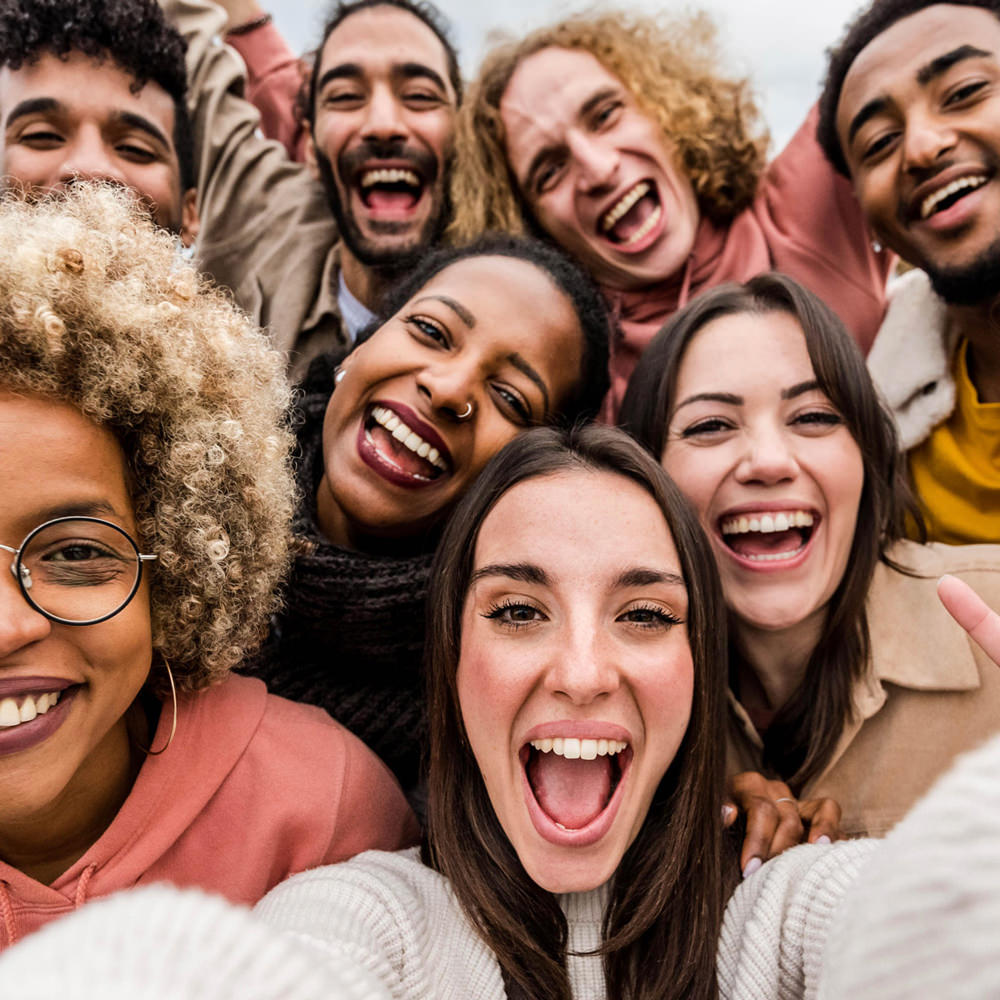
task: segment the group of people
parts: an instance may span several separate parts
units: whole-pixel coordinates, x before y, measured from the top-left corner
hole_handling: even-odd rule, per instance
[[[582,13],[495,48],[469,83],[439,14],[419,0],[340,0],[308,61],[292,55],[257,0],[0,0],[0,554],[10,562],[0,588],[0,976],[17,976],[39,995],[240,997],[559,998],[911,996],[972,963],[969,997],[1000,988],[1000,952],[985,933],[959,963],[953,942],[1000,901],[1000,794],[986,780],[1000,755],[996,740],[942,779],[958,757],[1000,732],[1000,470],[1000,174],[1000,5],[874,0],[832,50],[818,107],[772,161],[748,83],[724,73],[704,18]]]

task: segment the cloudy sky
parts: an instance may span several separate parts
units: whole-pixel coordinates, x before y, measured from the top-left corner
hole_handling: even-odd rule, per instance
[[[862,3],[857,0],[706,0],[700,6],[713,13],[720,27],[720,40],[737,71],[751,76],[771,130],[774,145],[779,149],[798,125],[817,93],[824,65],[824,50],[839,37],[844,25]],[[497,32],[519,34],[571,12],[595,5],[559,0],[436,0],[438,6],[452,22],[466,77],[474,75],[480,58]],[[317,38],[328,3],[324,0],[284,0],[272,7],[277,24],[296,51],[308,50]],[[664,0],[632,0],[627,4],[600,4],[607,6],[686,10],[693,6]]]

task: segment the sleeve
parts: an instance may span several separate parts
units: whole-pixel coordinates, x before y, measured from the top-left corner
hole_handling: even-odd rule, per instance
[[[818,112],[815,106],[785,148],[768,167],[761,182],[754,209],[766,237],[775,269],[793,275],[836,310],[865,355],[870,348],[886,309],[886,281],[896,262],[895,255],[886,250],[875,253],[865,217],[848,180],[836,172],[825,156],[815,136]]]
[[[273,23],[269,22],[247,33],[226,36],[226,41],[243,59],[247,72],[247,97],[259,113],[261,130],[266,137],[281,142],[291,160],[303,162],[307,131],[296,113],[299,94],[305,80],[304,68]]]

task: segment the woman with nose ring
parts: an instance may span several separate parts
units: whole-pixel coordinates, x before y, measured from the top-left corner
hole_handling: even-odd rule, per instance
[[[487,461],[510,440],[533,426],[574,421],[595,413],[606,390],[609,320],[602,299],[583,273],[558,252],[528,238],[488,237],[462,248],[438,251],[395,288],[379,320],[344,359],[318,358],[304,384],[305,395],[297,407],[300,503],[295,522],[295,559],[282,610],[256,671],[274,692],[323,707],[377,751],[408,789],[416,784],[425,735],[422,670],[425,605],[430,559],[445,517],[472,484]]]
[[[1000,729],[1000,676],[986,656],[945,613],[934,592],[937,579],[947,572],[968,581],[993,606],[1000,604],[1000,546],[923,545],[901,539],[910,494],[903,481],[893,421],[878,397],[859,352],[829,308],[790,278],[771,274],[708,292],[676,316],[650,345],[633,374],[622,411],[622,423],[657,456],[699,513],[720,569],[731,624],[728,771],[761,770],[781,776],[799,797],[828,796],[841,803],[845,833],[881,836],[893,826],[957,755]]]
[[[317,709],[269,696],[261,682],[230,673],[260,641],[288,555],[293,483],[289,460],[291,438],[283,423],[288,397],[280,357],[223,295],[206,289],[178,258],[170,235],[155,230],[122,191],[79,185],[61,198],[32,205],[11,198],[0,205],[0,740],[0,950],[90,899],[153,880],[196,887],[251,905],[286,875],[372,847],[399,847],[413,841],[415,822],[391,773],[356,738]]]

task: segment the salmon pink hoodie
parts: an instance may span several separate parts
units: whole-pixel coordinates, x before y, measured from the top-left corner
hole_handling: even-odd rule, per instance
[[[178,698],[177,732],[165,754],[145,758],[132,790],[113,822],[80,860],[48,886],[0,861],[0,949],[89,900],[132,886],[162,881],[203,888],[241,904],[252,904],[289,875],[315,866],[341,861],[369,848],[392,850],[414,844],[420,831],[394,776],[364,744],[320,709],[269,695],[262,681],[234,675],[215,688]],[[161,714],[154,745],[165,744],[172,715],[168,704]]]

